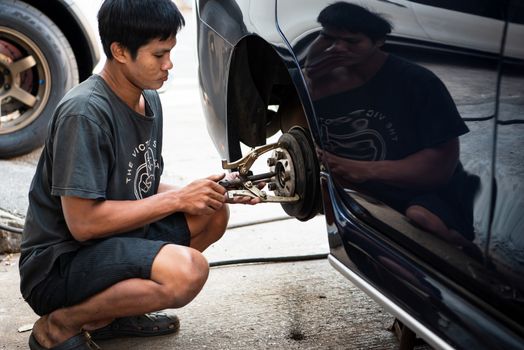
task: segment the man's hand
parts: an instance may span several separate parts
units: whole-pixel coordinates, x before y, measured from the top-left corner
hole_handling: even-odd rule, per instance
[[[224,177],[224,173],[219,175],[213,175],[203,179],[196,180],[185,186],[176,190],[176,197],[181,206],[181,211],[193,215],[208,215],[212,214],[223,206],[225,202],[225,188],[219,185],[218,181]]]
[[[374,163],[370,161],[359,161],[340,157],[326,151],[318,150],[317,151],[318,158],[323,160],[330,170],[347,184],[347,185],[361,183],[371,180],[371,174]]]
[[[368,181],[374,181],[402,188],[422,190],[431,190],[447,185],[454,172],[459,160],[459,145],[458,136],[446,142],[431,148],[426,148],[411,154],[402,159],[392,160],[361,161],[344,158],[322,150],[317,150],[318,157],[327,165],[332,173],[338,176],[338,180],[348,185],[362,183]]]
[[[158,194],[138,200],[102,200],[86,199],[62,195],[61,200],[65,219],[69,229],[74,238],[79,241],[84,241],[101,238],[136,229],[148,224],[159,220],[175,212],[182,212],[194,215],[211,215],[224,206],[226,201],[225,195],[226,190],[216,182],[224,177],[224,174],[210,176],[205,179],[197,180],[184,187],[180,188],[164,184],[160,185]]]

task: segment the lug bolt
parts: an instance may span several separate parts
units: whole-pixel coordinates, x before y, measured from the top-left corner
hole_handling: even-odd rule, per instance
[[[272,182],[271,182],[269,183],[268,184],[268,189],[271,191],[273,191],[277,189],[277,187],[276,183]]]
[[[276,165],[276,159],[272,157],[271,157],[267,159],[267,164],[268,166],[272,166]]]
[[[12,87],[8,84],[5,84],[4,87],[5,90],[8,90]]]
[[[274,153],[276,159],[278,160],[284,158],[284,153],[282,151],[276,150]]]

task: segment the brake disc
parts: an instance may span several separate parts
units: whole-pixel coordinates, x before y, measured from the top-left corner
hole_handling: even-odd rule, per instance
[[[320,206],[320,196],[319,167],[313,144],[308,131],[301,127],[294,127],[282,135],[279,140],[282,147],[273,151],[272,156],[268,160],[268,164],[272,172],[275,172],[275,180],[270,188],[276,194],[280,196],[291,196],[298,194],[300,199],[297,203],[281,203],[284,210],[288,215],[296,217],[298,220],[305,221],[313,217],[319,212]]]

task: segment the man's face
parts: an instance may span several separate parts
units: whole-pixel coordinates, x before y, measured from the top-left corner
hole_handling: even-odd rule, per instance
[[[129,80],[136,86],[141,89],[159,89],[168,78],[168,72],[173,66],[170,55],[171,51],[176,44],[176,37],[171,37],[166,40],[162,41],[158,39],[154,39],[147,44],[139,48],[136,58],[133,60],[129,58],[126,64],[126,74]]]
[[[308,65],[310,69],[326,72],[341,67],[355,66],[366,63],[373,54],[378,51],[383,42],[381,41],[373,42],[369,37],[362,33],[356,33],[328,28],[324,28],[320,33],[318,37],[313,44],[308,55]]]

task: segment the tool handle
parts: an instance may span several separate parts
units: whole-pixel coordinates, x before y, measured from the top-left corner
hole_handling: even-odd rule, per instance
[[[243,183],[244,182],[240,179],[236,179],[232,180],[222,180],[217,183],[227,189],[234,189],[241,188]]]

